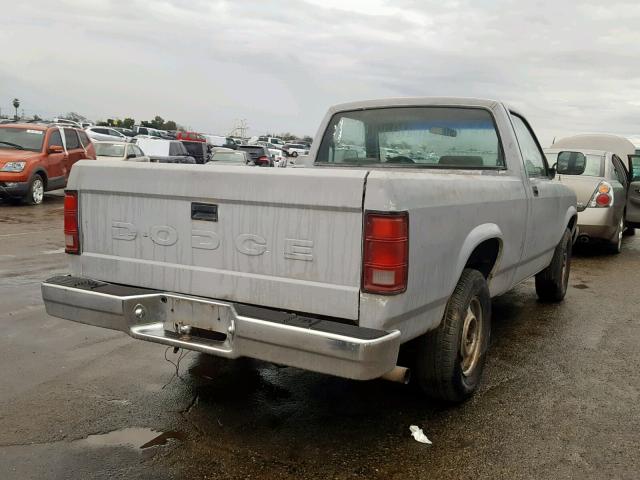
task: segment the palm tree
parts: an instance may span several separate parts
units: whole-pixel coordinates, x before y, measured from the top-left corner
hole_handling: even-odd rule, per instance
[[[14,98],[13,101],[13,105],[15,109],[15,120],[18,120],[18,109],[20,105],[20,102],[18,98]]]

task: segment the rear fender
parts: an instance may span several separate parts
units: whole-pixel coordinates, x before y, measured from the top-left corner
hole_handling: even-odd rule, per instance
[[[460,251],[457,261],[455,276],[456,282],[460,277],[464,268],[476,247],[486,240],[494,239],[498,239],[502,248],[503,238],[503,234],[499,226],[493,223],[487,223],[475,227],[467,236]],[[502,249],[501,247],[494,266],[492,272],[496,271],[496,267],[499,263]],[[489,279],[492,277],[489,274]],[[455,286],[454,284],[452,291]]]

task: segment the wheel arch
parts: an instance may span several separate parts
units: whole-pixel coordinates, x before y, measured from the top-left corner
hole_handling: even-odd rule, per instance
[[[40,175],[43,180],[45,190],[46,190],[48,183],[48,177],[46,171],[43,167],[36,167],[32,172],[30,176],[30,180],[28,181],[32,182],[31,181],[35,175]]]
[[[565,219],[563,224],[570,232],[574,243],[577,238],[578,234],[577,219],[578,221],[578,214],[577,210],[575,206],[571,205],[568,209],[565,215]],[[558,243],[562,237],[564,230],[559,234]]]
[[[480,271],[489,282],[500,260],[503,248],[503,235],[501,230],[498,225],[492,223],[477,226],[467,235],[460,252],[457,263],[456,274],[456,281],[462,275],[462,271],[466,268],[474,268]]]

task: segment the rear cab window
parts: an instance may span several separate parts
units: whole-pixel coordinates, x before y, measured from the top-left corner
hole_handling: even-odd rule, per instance
[[[323,137],[315,164],[425,168],[505,169],[503,150],[492,114],[487,109],[471,107],[391,107],[341,112],[333,116]]]

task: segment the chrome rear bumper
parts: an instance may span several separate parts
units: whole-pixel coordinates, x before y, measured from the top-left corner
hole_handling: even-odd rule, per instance
[[[343,377],[365,380],[379,377],[396,366],[400,342],[400,332],[396,330],[390,332],[370,329],[258,307],[179,294],[124,286],[71,276],[58,276],[42,282],[42,293],[47,313],[53,316],[91,325],[122,331],[135,338],[229,358],[248,357]]]

